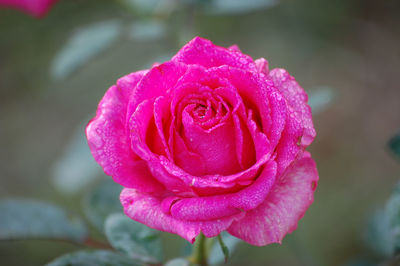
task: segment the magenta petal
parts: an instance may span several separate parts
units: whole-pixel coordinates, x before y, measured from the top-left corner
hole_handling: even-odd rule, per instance
[[[154,67],[146,73],[137,86],[134,93],[129,100],[128,109],[127,115],[129,119],[136,109],[139,104],[144,101],[150,99],[161,96],[166,95],[169,90],[174,87],[177,82],[186,71],[187,70],[187,66],[181,63],[175,62],[167,62]]]
[[[255,121],[260,120],[260,130],[266,134],[271,143],[271,147],[275,147],[278,142],[285,124],[286,116],[286,103],[280,92],[276,90],[271,81],[266,80],[264,76],[262,76],[256,72],[254,73],[235,68],[224,66],[221,67],[210,69],[208,73],[216,73],[221,78],[226,78],[235,87],[242,98],[245,106],[254,111]]]
[[[300,124],[303,131],[302,137],[300,143],[305,147],[311,144],[316,135],[312,120],[311,109],[307,103],[308,97],[305,91],[287,71],[283,69],[272,69],[269,74],[276,87],[285,98],[290,106],[289,115],[296,123]]]
[[[193,119],[185,112],[183,112],[182,122],[183,124],[183,137],[189,149],[195,153],[200,155],[203,159],[207,174],[217,174],[226,175],[235,173],[240,171],[240,166],[237,160],[236,153],[235,142],[234,127],[232,119],[220,124],[213,128],[208,130],[203,129],[194,123]]]
[[[175,158],[176,165],[180,165],[183,170],[196,176],[201,176],[205,174],[205,166],[203,158],[199,155],[190,151],[187,147],[180,135],[174,132],[173,140],[174,144]]]
[[[276,87],[284,97],[288,104],[288,109],[286,117],[286,124],[277,148],[278,174],[281,174],[292,161],[299,156],[304,149],[312,142],[316,135],[315,130],[313,126],[311,110],[307,103],[308,98],[306,93],[286,70],[282,69],[274,69],[270,71],[269,75]]]
[[[253,245],[261,246],[273,243],[280,243],[285,235],[296,229],[297,224],[313,201],[313,195],[317,185],[318,175],[315,163],[307,152],[304,157],[295,163],[288,169],[284,176],[277,180],[264,202],[256,208],[246,213],[246,216],[241,220],[232,224],[228,231],[231,234]]]
[[[233,221],[241,219],[244,215],[244,213],[216,220],[202,221],[187,221],[174,218],[163,211],[166,207],[162,202],[162,199],[151,195],[139,192],[133,189],[123,189],[120,197],[122,205],[123,205],[125,214],[132,219],[155,229],[180,235],[180,236],[192,243],[195,241],[195,237],[201,232],[207,237],[215,237],[230,226]],[[174,198],[166,198],[170,201],[173,202]]]
[[[34,0],[36,1],[28,0],[0,0],[0,6],[10,7],[11,8],[15,8],[27,13],[38,18],[39,18],[45,15],[49,10],[58,0]]]
[[[172,61],[182,62],[188,64],[201,65],[207,68],[213,67],[217,67],[222,65],[226,65],[252,71],[256,71],[255,65],[251,57],[242,53],[235,47],[228,49],[214,45],[211,41],[198,37],[196,37],[183,47],[172,59]]]
[[[90,149],[95,159],[103,168],[106,174],[112,176],[115,181],[123,186],[140,189],[144,191],[151,192],[163,190],[162,185],[157,182],[149,173],[146,165],[141,162],[137,161],[138,157],[130,150],[129,140],[126,134],[125,124],[126,104],[126,94],[122,93],[120,89],[116,86],[112,86],[106,93],[99,104],[97,113],[95,118],[90,121],[86,128],[86,133]]]
[[[133,93],[135,93],[136,87],[138,83],[148,71],[149,70],[143,70],[135,72],[126,75],[118,79],[116,84],[120,90],[123,97],[128,102],[130,98]]]
[[[254,183],[236,193],[204,197],[184,198],[174,203],[170,208],[172,216],[175,218],[185,220],[203,220],[216,219],[237,214],[241,212],[250,210],[255,208],[265,200],[275,180],[276,170],[276,163],[273,161],[266,166],[262,172],[254,182]]]
[[[258,71],[258,72],[262,73],[266,75],[268,75],[269,71],[269,65],[267,60],[263,58],[260,58],[255,60],[255,64]]]
[[[169,190],[173,192],[188,193],[192,196],[192,190],[189,185],[185,184],[179,179],[165,171],[163,165],[167,162],[171,163],[171,161],[164,156],[153,152],[149,147],[155,147],[158,145],[163,145],[154,124],[154,103],[157,99],[149,99],[140,103],[129,121],[129,126],[131,134],[131,148],[140,158],[146,161],[153,176]],[[149,135],[149,130],[155,134]],[[155,142],[156,139],[160,140]]]

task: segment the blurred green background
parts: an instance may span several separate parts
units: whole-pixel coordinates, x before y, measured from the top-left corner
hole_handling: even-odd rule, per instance
[[[244,243],[239,245],[228,265],[357,265],[352,262],[374,257],[365,246],[362,237],[367,218],[371,212],[385,202],[400,177],[400,163],[387,150],[387,142],[400,129],[400,2],[396,0],[279,0],[252,1],[228,0],[183,0],[179,1],[161,0],[60,0],[45,18],[38,20],[13,10],[0,9],[0,196],[31,198],[53,202],[78,213],[82,213],[82,200],[93,185],[106,178],[91,157],[84,139],[84,126],[94,114],[98,103],[108,87],[124,74],[150,67],[154,61],[166,61],[185,43],[197,35],[211,40],[221,46],[239,45],[242,51],[254,58],[265,57],[272,67],[285,67],[309,93],[318,137],[309,149],[317,163],[320,179],[314,203],[299,224],[298,230],[284,239],[283,244],[263,247],[253,247]],[[39,240],[23,241],[0,241],[0,265],[42,265],[60,255],[80,248],[72,244]],[[179,237],[165,233],[162,240],[167,243],[166,258],[173,258],[180,253],[183,243]]]

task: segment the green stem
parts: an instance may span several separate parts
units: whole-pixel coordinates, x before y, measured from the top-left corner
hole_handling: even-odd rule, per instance
[[[220,234],[217,237],[219,244],[221,248],[222,253],[223,251],[225,263],[227,263],[229,256],[229,250],[228,248],[223,241],[223,240]]]
[[[205,266],[207,266],[208,265],[207,260],[206,243],[206,239],[204,235],[202,234],[200,234],[195,244],[194,251],[194,263],[198,265]]]

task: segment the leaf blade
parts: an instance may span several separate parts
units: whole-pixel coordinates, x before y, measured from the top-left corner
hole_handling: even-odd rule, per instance
[[[224,262],[226,254],[222,251],[221,253],[221,248],[219,244],[216,243],[215,242],[210,251],[209,260],[209,264],[212,265],[218,265]],[[220,234],[222,238],[223,236],[224,242],[224,246],[230,251],[231,255],[237,247],[242,241],[226,232],[223,232]]]
[[[119,199],[119,195],[123,187],[109,179],[98,184],[93,190],[88,193],[84,199],[83,204],[83,208],[86,216],[91,223],[95,225],[98,230],[103,231],[104,227],[104,222],[109,215],[113,213],[120,212],[122,213],[123,209]]]
[[[58,258],[47,264],[47,266],[79,266],[83,265],[88,266],[136,266],[141,264],[136,263],[129,258],[126,257],[111,251],[98,250],[96,251],[80,251],[64,255]]]
[[[12,240],[33,239],[37,238],[42,239],[47,239],[66,240],[78,243],[82,243],[87,237],[87,230],[85,225],[82,220],[78,216],[68,212],[52,204],[40,201],[16,199],[0,200],[0,211],[1,215],[0,224],[0,240]]]
[[[162,259],[161,241],[159,237],[159,232],[144,225],[130,219],[123,214],[116,213],[111,215],[107,218],[104,226],[105,228],[105,233],[111,245],[117,250],[135,259],[137,259],[143,262],[154,263],[159,263]]]
[[[61,80],[65,78],[88,61],[107,48],[116,40],[122,29],[120,20],[109,20],[100,22],[81,28],[74,33],[72,35],[53,60],[50,71],[52,77],[56,80]]]

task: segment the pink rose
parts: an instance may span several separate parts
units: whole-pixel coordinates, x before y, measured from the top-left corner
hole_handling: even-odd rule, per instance
[[[281,241],[286,234],[293,231],[313,200],[313,193],[317,185],[318,175],[314,161],[305,149],[315,137],[310,108],[307,103],[307,95],[285,69],[269,69],[267,61],[262,58],[255,60],[241,52],[237,46],[226,48],[216,46],[208,40],[196,37],[186,45],[168,62],[155,65],[149,70],[138,71],[122,77],[107,92],[99,104],[96,117],[87,125],[86,132],[92,154],[107,174],[124,187],[120,197],[125,213],[132,219],[156,229],[177,234],[193,243],[200,231],[207,237],[213,237],[225,230],[251,244],[259,246]]]
[[[4,7],[14,8],[31,15],[39,18],[45,15],[49,10],[54,3],[58,1],[59,0],[0,0],[0,6],[6,6]]]

